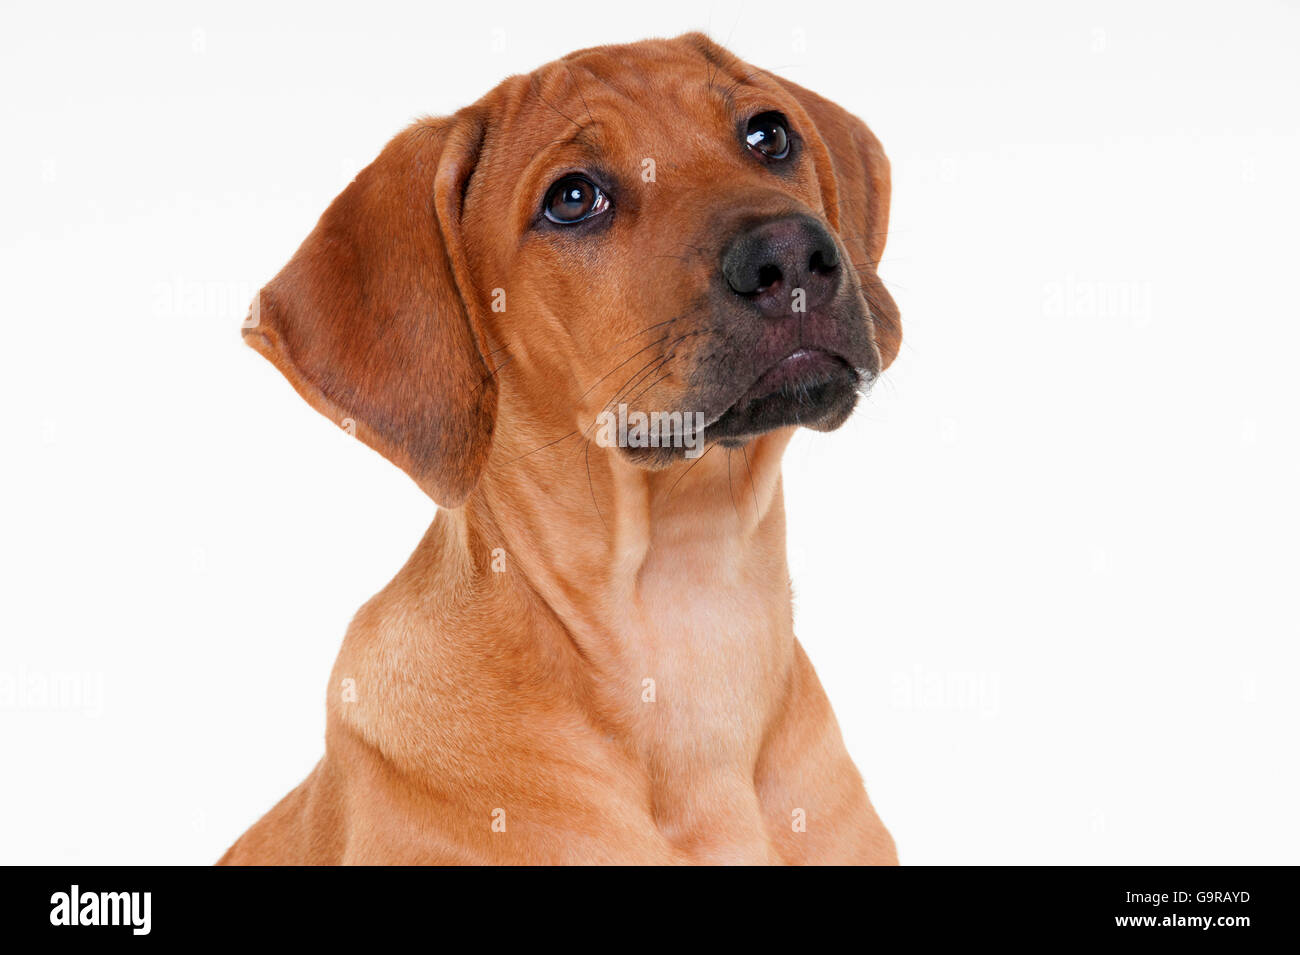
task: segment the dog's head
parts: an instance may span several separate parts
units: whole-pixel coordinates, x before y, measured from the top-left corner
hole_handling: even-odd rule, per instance
[[[741,62],[700,34],[582,51],[504,84],[454,116],[417,123],[395,138],[333,203],[288,265],[260,294],[244,333],[317,409],[340,422],[351,419],[357,435],[407,470],[437,502],[453,506],[465,500],[505,426],[538,446],[570,434],[588,440],[613,415],[637,428],[652,421],[653,441],[626,441],[608,450],[646,468],[667,465],[708,441],[733,446],[792,424],[830,431],[847,419],[862,389],[894,359],[902,337],[896,307],[875,273],[887,232],[890,168],[879,143],[862,122],[818,95]]]

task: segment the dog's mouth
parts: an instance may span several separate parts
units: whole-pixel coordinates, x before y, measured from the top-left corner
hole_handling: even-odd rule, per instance
[[[856,404],[865,375],[839,355],[817,348],[803,347],[791,353],[766,370],[733,403],[705,428],[705,437],[725,445],[736,444],[767,431],[792,425],[800,425],[823,431],[836,429],[848,418]]]

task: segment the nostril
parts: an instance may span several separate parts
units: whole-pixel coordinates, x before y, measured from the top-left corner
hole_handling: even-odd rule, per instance
[[[772,264],[761,266],[758,273],[758,281],[756,291],[763,291],[775,285],[781,281],[782,275],[780,268]]]
[[[826,275],[834,271],[839,265],[838,256],[832,251],[828,253],[821,249],[816,249],[810,257],[808,265],[811,273],[821,275]]]

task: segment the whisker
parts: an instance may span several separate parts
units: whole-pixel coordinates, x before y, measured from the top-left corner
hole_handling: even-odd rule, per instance
[[[616,371],[632,360],[638,355],[650,348],[667,340],[668,337],[666,333],[663,337],[642,347],[599,378],[596,382],[582,393],[581,397],[585,398],[592,390]]]
[[[650,325],[615,343],[612,347],[616,347],[641,335],[648,331],[658,328],[676,321],[681,316],[674,316],[673,318]]]
[[[683,472],[670,488],[664,499],[665,503],[670,499],[672,494],[675,489],[692,469],[705,459],[707,456],[716,445],[710,445],[708,449],[688,467]]]
[[[565,66],[574,87],[577,91],[588,116],[590,124],[595,124],[595,119],[585,98],[570,65],[566,62]]]
[[[481,378],[479,386],[474,390],[477,392],[485,388],[499,373],[504,368],[512,362],[516,356],[512,355],[494,368]]]
[[[584,438],[589,436],[591,432],[599,423],[600,415],[612,410],[612,406],[616,405],[624,389],[631,385],[633,381],[650,367],[663,362],[663,358],[654,358],[631,376],[615,393],[605,404],[590,426],[583,431]]]
[[[732,480],[732,472],[731,465],[733,448],[727,448],[727,470],[729,497],[733,506],[733,508],[739,523],[740,519],[739,511],[735,501]]]
[[[628,404],[632,403],[640,398],[656,385],[673,375],[671,371],[661,376],[636,394],[628,398]]]
[[[761,513],[759,509],[756,492],[751,469],[749,464],[746,447],[743,444],[741,447],[743,459],[749,476],[755,509],[756,514],[756,518],[761,519]]]
[[[617,404],[630,388],[636,387],[643,380],[653,374],[671,358],[675,356],[675,351],[671,351],[668,355],[652,359],[635,372],[620,386],[602,408],[602,413],[610,410]],[[668,348],[672,349],[683,340],[700,332],[696,330],[679,336],[670,343]],[[594,419],[592,424],[584,431],[584,436],[589,435],[599,421]]]
[[[563,436],[547,443],[533,450],[517,456],[504,462],[503,466],[510,465],[522,459],[552,446],[579,433],[575,430]]]
[[[530,85],[533,91],[542,102],[563,118],[564,118],[574,125],[581,129],[582,125],[570,117],[549,101],[541,91],[540,84],[535,73],[530,76]]]
[[[591,444],[589,440],[585,445],[586,449],[586,467],[589,489],[595,510],[607,534],[609,530],[608,526],[600,510],[594,491],[594,483],[592,478],[589,452]]]

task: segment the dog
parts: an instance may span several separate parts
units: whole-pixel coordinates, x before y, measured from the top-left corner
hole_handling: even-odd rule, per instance
[[[352,620],[328,687],[326,753],[309,777],[233,844],[220,864],[897,864],[894,843],[870,802],[812,666],[793,634],[780,461],[795,428],[837,429],[901,346],[899,312],[876,272],[887,234],[891,174],[882,146],[862,121],[820,96],[741,61],[700,33],[676,38],[586,49],[503,83],[453,116],[419,121],[403,132],[335,199],[293,258],[256,298],[242,334],[311,405],[404,469],[440,507],[409,562]]]

